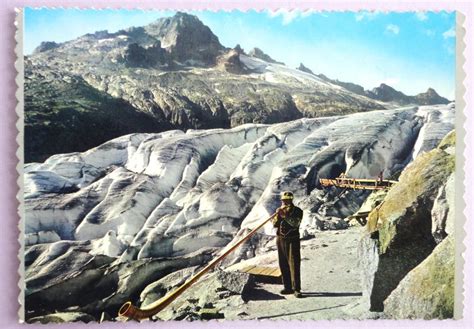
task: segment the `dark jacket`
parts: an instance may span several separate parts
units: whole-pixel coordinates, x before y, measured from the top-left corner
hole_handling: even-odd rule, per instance
[[[293,205],[288,206],[283,206],[277,209],[276,214],[273,219],[273,224],[277,229],[277,235],[284,238],[299,238],[299,227],[303,216],[303,212],[300,208]]]

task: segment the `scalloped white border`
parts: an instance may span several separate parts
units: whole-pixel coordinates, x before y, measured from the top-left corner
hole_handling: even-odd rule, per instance
[[[455,95],[456,117],[456,145],[455,190],[455,267],[455,296],[454,319],[460,319],[463,317],[464,293],[464,282],[465,276],[463,271],[465,263],[463,255],[466,249],[464,242],[466,235],[465,227],[467,218],[464,213],[466,205],[464,197],[457,197],[465,194],[465,186],[464,182],[465,176],[465,160],[464,153],[466,149],[465,141],[466,133],[466,117],[465,112],[467,108],[465,100],[466,89],[464,83],[466,76],[464,69],[465,61],[464,52],[466,48],[465,37],[466,32],[464,25],[466,18],[462,12],[458,11],[456,13],[456,86]]]
[[[224,4],[196,2],[187,3],[183,8],[183,3],[164,6],[163,2],[156,7],[138,8],[131,6],[124,6],[117,8],[105,7],[101,8],[89,7],[42,6],[29,8],[67,9],[122,10],[128,10],[133,9],[151,11],[177,10],[220,11],[229,12],[237,10],[244,12],[253,11],[261,12],[267,10],[274,11],[280,9],[322,12],[360,11],[358,10],[387,12],[392,11],[402,12],[429,11],[433,12],[446,11],[456,11],[456,96],[456,161],[455,190],[456,196],[463,195],[463,197],[456,197],[455,210],[456,214],[455,235],[455,263],[456,267],[455,286],[455,300],[454,319],[458,320],[463,318],[465,310],[463,306],[465,297],[464,270],[465,261],[463,256],[466,250],[464,242],[467,235],[465,228],[467,224],[465,192],[465,179],[466,123],[467,119],[465,113],[467,108],[465,98],[467,90],[464,84],[467,75],[464,69],[466,61],[465,55],[466,47],[465,37],[466,29],[464,25],[466,21],[466,15],[459,9],[447,8],[442,1],[436,5],[430,4],[437,8],[421,9],[409,3],[403,3],[404,8],[394,8],[393,3],[366,3],[364,8],[356,3],[337,3],[336,8],[326,9],[314,8],[314,4],[308,3],[289,4],[276,1],[269,3],[251,3],[250,5],[241,3],[232,3],[233,8],[223,8]],[[16,139],[18,146],[16,154],[18,161],[16,169],[18,174],[17,184],[18,188],[17,199],[19,203],[18,209],[20,234],[18,238],[20,249],[18,253],[19,265],[18,273],[20,277],[17,285],[20,289],[18,300],[20,307],[18,312],[19,322],[24,323],[25,316],[24,309],[24,189],[23,181],[24,153],[23,145],[24,139],[24,72],[23,37],[23,8],[15,8],[15,25],[16,29],[15,38],[16,43],[15,52],[17,58],[15,62],[17,90],[15,94],[17,100],[16,113],[18,117],[16,124],[18,133]],[[450,4],[456,6],[456,3]]]
[[[18,254],[19,264],[18,272],[20,277],[18,284],[20,291],[18,298],[20,307],[18,312],[19,322],[24,323],[25,316],[24,311],[24,291],[25,287],[24,274],[24,250],[25,244],[24,233],[24,190],[23,179],[24,157],[24,96],[24,68],[23,45],[23,9],[15,9],[16,14],[15,21],[16,30],[15,37],[16,44],[15,51],[17,58],[15,62],[15,67],[17,74],[15,81],[17,85],[17,90],[15,94],[17,100],[16,113],[18,117],[16,124],[18,132],[16,139],[18,145],[18,149],[16,155],[18,159],[18,163],[16,168],[18,175],[17,183],[18,185],[18,192],[16,196],[19,203],[18,210],[18,214],[20,218],[19,225],[20,236],[18,238],[20,249]]]

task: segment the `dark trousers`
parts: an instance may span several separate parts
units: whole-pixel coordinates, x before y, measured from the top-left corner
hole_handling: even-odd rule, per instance
[[[285,289],[290,290],[299,291],[301,290],[300,267],[301,262],[300,247],[300,242],[299,237],[295,238],[284,238],[277,235],[277,245],[279,265],[282,276],[283,285]]]

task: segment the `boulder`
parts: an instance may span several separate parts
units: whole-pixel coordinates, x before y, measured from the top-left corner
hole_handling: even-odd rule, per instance
[[[346,222],[343,218],[335,217],[324,217],[322,218],[316,218],[316,222],[315,220],[316,225],[319,230],[339,230],[348,228],[349,226],[348,222]]]
[[[221,307],[228,309],[229,305],[236,308],[246,300],[246,294],[253,284],[253,278],[250,274],[237,272],[229,272],[218,269],[204,277],[193,285],[175,300],[171,305],[160,312],[160,318],[166,320],[190,319],[191,320],[198,318],[209,319],[207,312],[206,310],[204,315],[198,312],[203,309],[211,310],[216,317],[221,317],[220,312]]]
[[[432,215],[436,200],[440,190],[448,181],[455,168],[454,155],[447,153],[441,147],[421,155],[403,172],[398,183],[389,191],[382,206],[370,213],[367,226],[368,231],[361,244],[361,254],[363,273],[364,300],[371,311],[381,311],[385,308],[383,302],[399,284],[404,277],[430,255],[437,243],[432,232],[433,220]],[[368,259],[372,261],[363,263]]]
[[[179,286],[184,283],[187,279],[191,277],[196,269],[196,267],[189,267],[172,273],[153,283],[149,285],[141,292],[140,296],[141,308],[163,297],[166,293],[174,288]]]
[[[388,297],[384,302],[384,310],[385,314],[394,319],[404,319],[408,318],[413,319],[441,319],[452,318],[454,314],[454,292],[455,270],[455,243],[454,236],[450,235],[440,243],[426,259],[414,269],[406,275],[394,291]]]
[[[236,272],[232,272],[218,271],[216,277],[217,281],[219,282],[220,286],[219,290],[226,290],[232,293],[240,295],[244,294],[250,288],[253,283],[253,279],[250,275],[246,273]]]
[[[436,242],[439,243],[448,235],[454,234],[454,227],[455,213],[454,209],[455,205],[455,174],[453,173],[448,179],[446,184],[440,188],[435,200],[431,213],[432,217],[432,234]]]

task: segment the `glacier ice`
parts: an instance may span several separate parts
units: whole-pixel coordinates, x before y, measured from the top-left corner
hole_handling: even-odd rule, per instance
[[[337,227],[340,220],[356,211],[368,195],[365,191],[344,192],[321,189],[318,182],[321,177],[334,178],[342,172],[353,178],[376,178],[381,170],[386,178],[395,176],[418,155],[436,146],[446,133],[454,128],[454,105],[427,106],[368,112],[325,118],[303,119],[271,125],[248,124],[231,129],[173,131],[157,134],[135,134],[123,136],[83,153],[58,154],[43,162],[25,165],[25,231],[27,275],[27,295],[42,300],[52,299],[51,287],[63,287],[61,278],[70,277],[78,284],[117,285],[119,292],[99,297],[105,305],[119,305],[128,294],[138,294],[160,276],[151,272],[156,268],[162,277],[176,269],[199,265],[204,258],[196,258],[197,253],[212,254],[220,251],[254,227],[257,223],[271,215],[279,205],[279,192],[291,189],[295,195],[295,203],[303,209],[304,217],[301,230],[306,233],[326,227]],[[275,233],[272,226],[268,224],[259,234],[238,250],[228,264],[257,255]],[[137,272],[133,285],[127,276]],[[99,303],[91,299],[88,308]],[[70,292],[79,296],[80,290]],[[323,224],[328,219],[332,224]]]

